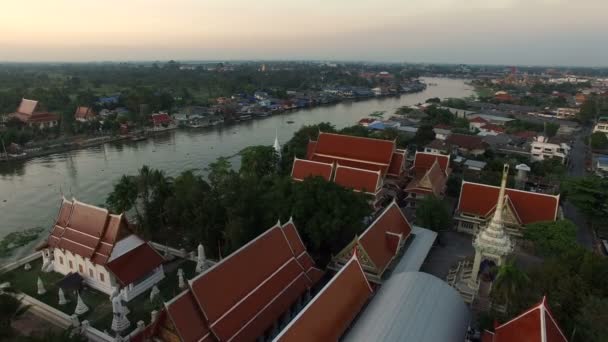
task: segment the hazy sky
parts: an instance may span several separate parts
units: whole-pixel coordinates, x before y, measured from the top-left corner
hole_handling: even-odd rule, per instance
[[[0,0],[0,61],[66,61],[195,59],[199,60],[236,59],[311,59],[470,63],[608,66],[608,0],[273,0]]]

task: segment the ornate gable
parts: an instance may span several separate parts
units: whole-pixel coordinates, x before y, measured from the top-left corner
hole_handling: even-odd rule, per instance
[[[345,264],[352,258],[353,251],[356,247],[357,256],[359,261],[361,265],[364,269],[373,270],[374,274],[378,272],[378,268],[373,262],[364,248],[359,242],[359,237],[355,235],[355,238],[336,256],[333,259],[335,263],[340,265]]]

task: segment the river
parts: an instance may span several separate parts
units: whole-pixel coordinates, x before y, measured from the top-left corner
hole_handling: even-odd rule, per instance
[[[438,78],[425,78],[425,82],[434,84],[421,93],[351,102],[300,110],[214,129],[178,130],[157,135],[147,141],[116,143],[51,155],[23,161],[0,164],[0,238],[11,232],[34,227],[50,228],[54,221],[62,194],[68,198],[74,197],[81,201],[97,205],[103,204],[114,183],[124,174],[135,174],[142,165],[160,169],[173,176],[187,169],[203,169],[218,157],[233,155],[245,147],[252,145],[272,145],[277,129],[280,142],[285,142],[303,125],[329,121],[338,128],[353,125],[361,118],[375,111],[384,111],[390,115],[397,107],[424,102],[427,98],[467,97],[474,91],[461,80]]]

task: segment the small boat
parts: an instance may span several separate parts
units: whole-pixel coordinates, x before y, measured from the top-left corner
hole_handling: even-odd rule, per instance
[[[289,120],[285,122],[288,124],[292,124],[295,122],[291,120]]]

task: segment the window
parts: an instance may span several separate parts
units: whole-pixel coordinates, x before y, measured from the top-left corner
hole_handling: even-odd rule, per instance
[[[89,275],[92,279],[94,277],[94,273],[92,269],[89,269]]]
[[[99,278],[101,282],[104,282],[105,281],[104,276],[104,274],[103,273],[99,273]]]
[[[63,265],[64,264],[63,259],[60,255],[59,260],[60,264]]]
[[[72,269],[73,269],[73,264],[71,260],[69,260],[69,268]]]
[[[84,273],[83,266],[81,265],[79,265],[79,273]]]

